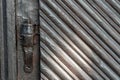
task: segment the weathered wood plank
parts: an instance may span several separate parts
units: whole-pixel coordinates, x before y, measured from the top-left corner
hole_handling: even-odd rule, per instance
[[[1,48],[0,47],[1,61],[1,80],[16,80],[16,74],[17,76],[16,71],[16,45],[15,30],[15,9],[14,0],[0,0],[0,25],[1,23],[0,30],[1,30],[0,33],[0,38],[1,36],[0,40]]]
[[[5,72],[4,69],[5,71],[4,66],[4,44],[3,40],[4,42],[3,33],[3,11],[2,7],[3,9],[2,0],[0,0],[0,57],[1,55],[0,60],[0,71],[1,69],[0,74],[0,78],[3,80],[5,80]]]
[[[59,76],[64,71],[60,70],[61,73],[56,72],[55,70],[58,69],[55,65],[59,64],[59,66],[63,69],[74,79],[71,80],[77,80],[81,79],[83,76],[83,80],[87,80],[85,76],[87,75],[88,78],[94,80],[119,80],[120,78],[120,48],[120,26],[119,28],[120,22],[120,18],[119,9],[120,5],[119,0],[39,0],[40,2],[40,11],[39,9],[40,17],[40,44],[41,42],[40,48],[42,53],[41,56],[41,60],[42,60],[47,64],[44,67],[48,66],[52,72]],[[61,61],[68,69],[67,70],[61,65]],[[43,74],[47,77],[49,76],[51,72],[47,72],[47,74]],[[79,79],[75,79],[70,73],[74,75],[79,78]],[[52,65],[51,61],[53,60],[57,62]],[[83,74],[85,71],[85,74],[81,76],[81,72]],[[77,64],[80,69],[76,68]],[[42,69],[42,73],[46,73]],[[54,78],[54,74],[50,76]],[[50,56],[44,56],[48,54]],[[60,79],[61,79],[65,77],[60,77]],[[40,64],[43,65],[43,63]],[[67,71],[72,71],[70,72]],[[78,74],[75,73],[77,72]]]
[[[16,31],[15,24],[15,4],[14,0],[6,0],[7,4],[6,2],[7,6],[6,8],[7,12],[7,40],[8,46],[7,44],[8,48],[8,80],[16,80],[17,78],[17,70],[15,69],[17,69],[16,65],[17,67],[16,62],[16,33],[15,29]]]

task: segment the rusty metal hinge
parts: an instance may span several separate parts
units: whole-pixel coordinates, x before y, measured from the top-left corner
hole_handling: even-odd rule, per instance
[[[27,21],[27,20],[23,22],[21,26],[20,34],[21,40],[21,44],[24,55],[24,69],[26,73],[31,73],[33,69],[33,52],[34,48],[33,48],[35,44],[34,37],[35,37],[37,33],[36,32],[36,26],[31,24],[28,22]]]

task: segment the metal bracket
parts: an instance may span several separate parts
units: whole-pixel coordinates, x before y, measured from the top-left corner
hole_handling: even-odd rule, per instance
[[[31,73],[33,69],[33,51],[34,41],[34,37],[36,33],[35,32],[35,26],[34,26],[26,21],[23,23],[22,23],[20,31],[21,42],[22,50],[23,48],[24,58],[24,69],[26,73]]]

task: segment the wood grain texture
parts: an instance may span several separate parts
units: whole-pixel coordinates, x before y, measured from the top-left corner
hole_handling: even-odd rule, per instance
[[[119,80],[120,78],[120,26],[120,14],[119,10],[120,6],[120,1],[118,0],[39,0],[40,2],[40,11],[39,9],[40,17],[40,39],[41,55],[41,59],[46,65],[54,73],[62,79],[64,79],[68,77],[66,74],[61,78],[62,75],[59,75],[65,71],[72,79],[69,80]],[[58,69],[57,65],[58,65],[64,70],[60,70],[61,73],[56,72],[56,68]],[[51,80],[48,76],[49,76],[49,72],[48,70],[47,74],[44,74],[47,78]],[[57,63],[51,63],[53,59]],[[42,70],[42,73],[44,73],[44,70]]]
[[[0,69],[1,71],[0,72],[1,76],[0,77],[2,80],[6,80],[4,78],[5,74],[4,71],[5,73],[4,69],[5,71],[4,66],[4,40],[3,33],[4,35],[3,30],[3,9],[2,0],[0,0],[0,57],[1,55],[0,60],[0,66],[1,64]]]
[[[0,32],[1,38],[0,42],[1,44],[0,52],[1,56],[1,77],[2,79],[0,80],[15,80],[17,79],[16,76],[17,78],[16,74],[17,76],[16,69],[16,39],[15,35],[16,37],[15,33],[16,35],[15,30],[15,7],[14,0],[1,0],[1,5],[0,9],[1,7],[1,11],[0,14],[1,12],[0,18],[1,16],[1,24],[0,29],[1,27],[0,31],[1,30]]]

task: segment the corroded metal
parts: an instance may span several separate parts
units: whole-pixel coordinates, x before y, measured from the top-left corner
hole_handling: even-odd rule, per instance
[[[18,33],[17,36],[18,41],[17,42],[18,46],[17,44],[18,59],[19,63],[18,61],[18,76],[19,74],[18,78],[20,79],[31,80],[38,80],[39,78],[39,38],[38,34],[39,30],[39,9],[38,11],[39,0],[15,0],[16,4],[15,7],[16,5],[16,30],[17,30],[16,32]],[[29,73],[29,75],[26,74]],[[24,65],[24,70],[23,68]]]
[[[33,50],[34,52],[33,48],[35,44],[35,42],[34,42],[36,38],[35,37],[37,33],[34,32],[36,32],[35,29],[36,31],[36,26],[34,26],[27,21],[29,20],[24,20],[24,21],[21,26],[20,33],[21,39],[21,43],[24,54],[24,66],[25,72],[30,72],[28,73],[32,72],[33,68]]]

